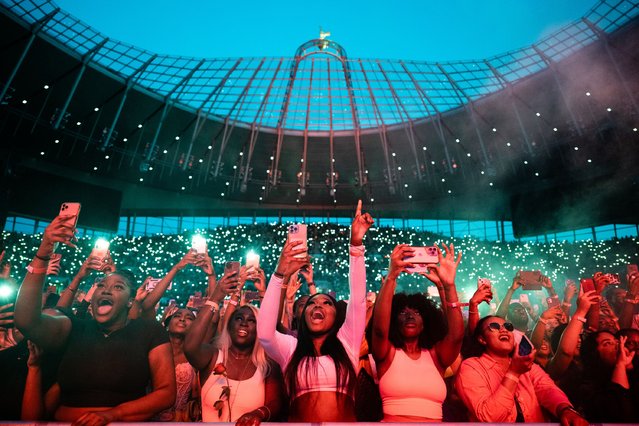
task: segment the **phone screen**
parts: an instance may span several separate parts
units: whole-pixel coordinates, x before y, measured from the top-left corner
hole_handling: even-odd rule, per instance
[[[518,354],[521,356],[525,356],[529,355],[532,351],[533,348],[531,343],[529,339],[524,335],[522,335],[521,342],[520,340]]]

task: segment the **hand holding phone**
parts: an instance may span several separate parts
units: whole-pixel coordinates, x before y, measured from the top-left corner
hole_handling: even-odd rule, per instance
[[[526,335],[522,335],[518,348],[518,354],[523,357],[531,354],[533,350],[533,346],[531,342]]]
[[[196,254],[202,255],[207,253],[207,244],[206,240],[203,236],[199,235],[194,235],[192,238],[192,242],[191,246],[192,250],[194,250]]]
[[[307,234],[307,224],[293,224],[288,227],[288,242],[297,241],[301,241],[302,245],[296,247],[299,248],[304,247],[306,251],[295,255],[294,257],[299,258],[304,258],[308,255]]]
[[[413,251],[413,255],[404,259],[404,261],[415,265],[406,269],[410,273],[424,273],[428,272],[428,265],[431,265],[439,263],[439,256],[437,247],[433,246],[426,247],[410,247]]]

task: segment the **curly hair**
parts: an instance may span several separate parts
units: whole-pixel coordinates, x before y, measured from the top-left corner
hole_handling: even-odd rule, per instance
[[[422,318],[424,326],[422,331],[418,339],[419,347],[426,349],[430,349],[438,342],[444,338],[448,332],[448,325],[445,319],[444,313],[437,306],[434,302],[421,293],[410,294],[402,293],[398,293],[393,296],[391,311],[391,317],[389,334],[388,339],[395,348],[404,348],[404,341],[400,331],[400,326],[398,320],[399,313],[406,307],[417,310]]]
[[[298,329],[297,344],[289,363],[284,374],[286,384],[289,394],[293,397],[297,394],[298,384],[298,370],[304,371],[307,382],[317,371],[317,365],[318,361],[313,343],[312,335],[305,320],[305,313],[310,303],[316,296],[323,295],[329,297],[336,309],[336,316],[335,321],[320,349],[321,356],[328,355],[334,362],[338,389],[347,391],[348,395],[353,396],[356,380],[355,370],[345,348],[337,336],[339,330],[345,321],[346,313],[346,304],[338,302],[332,296],[322,293],[318,293],[309,297],[305,304],[298,323]]]

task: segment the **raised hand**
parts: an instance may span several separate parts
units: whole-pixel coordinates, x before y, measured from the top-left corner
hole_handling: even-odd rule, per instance
[[[303,277],[306,282],[306,283],[310,283],[314,282],[313,279],[313,271],[312,264],[308,262],[308,265],[300,269],[299,274]]]
[[[512,285],[511,286],[512,290],[516,290],[517,289],[522,285],[521,281],[521,277],[520,275],[521,271],[518,271],[513,279]]]
[[[354,246],[358,246],[362,245],[363,238],[366,233],[370,227],[374,224],[374,220],[369,213],[362,214],[362,202],[363,201],[359,200],[357,206],[354,219],[351,226],[351,235],[350,244]]]
[[[469,305],[473,306],[477,306],[483,302],[490,303],[493,297],[492,286],[487,284],[481,284],[478,288],[474,293],[469,302]]]
[[[14,312],[10,309],[15,305],[12,303],[11,303],[0,306],[0,326],[5,328],[9,328],[13,327],[14,320],[13,318]]]
[[[633,368],[632,362],[635,355],[634,351],[631,352],[625,345],[628,337],[626,336],[619,336],[619,345],[617,359],[617,366],[623,366],[627,371]]]
[[[40,366],[41,357],[42,355],[42,351],[36,344],[29,340],[27,343],[29,352],[29,356],[27,362],[27,366],[30,368],[36,368]]]
[[[572,299],[577,293],[578,290],[576,285],[574,281],[572,280],[568,280],[567,279],[566,284],[564,291],[564,302],[566,303],[570,303]]]
[[[90,274],[92,270],[97,271],[101,271],[104,265],[102,259],[96,256],[90,255],[85,260],[82,265],[77,275],[80,279],[84,279]]]
[[[77,232],[76,228],[70,224],[70,219],[74,216],[57,216],[46,228],[44,232],[41,244],[37,252],[38,257],[49,258],[54,251],[56,243],[61,243],[71,247],[77,249],[76,245],[71,242],[74,241],[78,241],[75,235]]]
[[[286,296],[288,300],[294,300],[297,292],[300,288],[302,284],[298,277],[294,275],[290,278],[287,289],[286,290]]]
[[[248,276],[247,279],[253,282],[253,284],[258,292],[262,295],[266,290],[266,280],[265,273],[262,269],[258,267],[251,272]]]
[[[600,298],[596,291],[592,290],[587,292],[582,292],[579,296],[577,302],[577,309],[574,316],[580,316],[584,317],[588,312],[591,306],[596,304],[599,302]]]
[[[412,247],[407,244],[400,244],[394,248],[390,258],[389,267],[388,278],[392,279],[396,279],[403,272],[407,272],[407,268],[414,266],[409,262],[403,260],[411,256],[415,253]]]
[[[192,249],[188,251],[176,265],[176,267],[180,270],[181,270],[185,268],[189,265],[196,265],[197,263],[201,258],[195,251],[195,250]]]
[[[55,253],[51,255],[51,258],[47,266],[46,276],[47,275],[58,275],[60,271],[60,267],[61,255],[56,253]]]
[[[280,256],[276,270],[276,273],[286,278],[290,277],[305,265],[309,263],[309,258],[305,244],[301,241],[291,241],[286,243]],[[301,254],[305,255],[302,257],[296,257]]]
[[[512,372],[516,374],[523,374],[530,371],[535,358],[536,350],[532,349],[534,350],[528,355],[524,356],[519,355],[519,348],[520,344],[516,343],[515,349],[511,358],[510,365],[508,371]]]
[[[213,266],[211,257],[207,253],[203,254],[196,255],[195,265],[203,270],[207,276],[215,275],[215,272]]]
[[[141,286],[137,289],[135,297],[135,301],[139,302],[140,303],[148,296],[149,292],[147,285],[152,278],[151,276],[147,276]]]
[[[208,299],[219,302],[223,300],[225,296],[230,295],[238,291],[239,283],[240,280],[238,271],[234,271],[221,277],[217,282],[215,287]]]
[[[461,252],[457,252],[457,256],[455,259],[455,250],[453,244],[448,247],[442,243],[446,256],[443,255],[441,248],[437,247],[438,249],[439,265],[428,265],[429,274],[425,276],[432,282],[439,287],[439,286],[450,287],[455,285],[455,278],[457,269],[462,257]]]

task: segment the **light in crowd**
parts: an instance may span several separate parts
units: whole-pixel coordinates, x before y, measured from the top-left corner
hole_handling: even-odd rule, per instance
[[[95,107],[94,110],[96,112],[100,111],[99,110],[99,107]]]
[[[75,124],[78,126],[81,126],[82,123],[79,121]]]
[[[590,163],[593,161],[590,159],[588,159],[587,162]]]
[[[13,288],[8,284],[0,284],[0,298],[3,299],[7,299],[11,297],[13,293]]]
[[[166,150],[165,148],[163,151],[164,154],[167,154],[168,152],[167,148]]]
[[[427,149],[428,148],[424,146],[422,149],[424,150],[422,151],[426,151]]]
[[[591,96],[591,93],[590,92],[586,92],[586,96]]]
[[[508,142],[507,141],[506,146],[510,147],[512,145],[510,144],[512,143]]]
[[[95,165],[93,168],[94,171],[97,171],[98,169],[97,165],[96,167]]]
[[[225,193],[223,193],[219,194],[223,197],[225,196]]]
[[[43,156],[45,155],[45,152],[40,152],[40,155]]]
[[[493,186],[493,182],[490,182],[489,185],[490,186],[492,187]]]
[[[454,140],[457,142],[455,143],[460,143],[460,139],[458,138]]]
[[[553,131],[556,132],[559,130],[555,127],[554,129],[553,127]]]
[[[95,243],[95,248],[101,250],[108,250],[110,247],[110,242],[104,238],[98,238]]]
[[[192,175],[189,175],[188,178],[190,180],[193,178]]]
[[[609,106],[607,109],[608,112],[611,112],[612,110]]]
[[[178,141],[180,140],[180,136],[175,136],[175,140]]]
[[[139,178],[139,181],[142,182],[145,180],[143,178]]]
[[[203,159],[199,159],[199,163],[203,163]]]
[[[495,132],[498,130],[495,128],[493,128],[492,131]]]
[[[25,98],[23,101],[22,99],[22,104],[27,104],[27,100]]]
[[[105,155],[105,159],[109,159],[111,157],[109,155]]]
[[[123,138],[123,142],[127,142],[128,140],[128,138]]]
[[[574,149],[576,151],[580,150],[579,149],[579,147],[575,146]]]
[[[182,185],[181,190],[185,190],[185,187],[183,186]]]
[[[206,148],[209,150],[213,149],[212,148],[212,146],[210,145]]]
[[[136,127],[141,128],[144,126],[141,124],[142,123],[138,124],[138,126]]]
[[[395,157],[396,155],[395,151],[394,153],[393,151],[392,156]]]
[[[46,85],[43,86],[45,90],[48,90],[49,89],[49,85],[44,84]]]
[[[524,160],[524,164],[526,164],[527,166],[528,162],[527,160],[526,160]]]
[[[467,157],[471,157],[471,153],[467,153]]]
[[[540,117],[541,115],[538,111],[536,114],[537,117]]]
[[[53,142],[56,144],[60,144],[58,143],[60,142],[59,139],[57,139]]]

